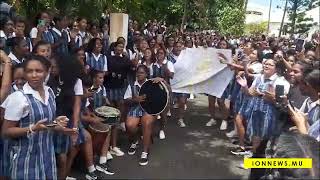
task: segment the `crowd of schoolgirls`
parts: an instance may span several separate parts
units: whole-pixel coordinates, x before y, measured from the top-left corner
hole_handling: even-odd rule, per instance
[[[297,132],[310,137],[317,144],[319,140],[319,118],[320,110],[319,95],[320,89],[319,85],[320,35],[316,33],[310,41],[306,40],[302,50],[296,47],[294,38],[243,37],[236,38],[219,36],[218,32],[180,31],[171,31],[164,23],[154,20],[140,26],[137,21],[129,21],[128,37],[118,37],[117,42],[109,43],[109,23],[107,19],[103,19],[97,24],[89,22],[84,16],[73,19],[61,14],[54,15],[44,11],[38,15],[29,33],[25,28],[31,23],[22,17],[2,18],[0,26],[1,92],[2,127],[0,172],[1,176],[13,179],[64,179],[69,177],[74,158],[82,151],[81,157],[87,169],[85,178],[92,179],[103,178],[103,174],[112,175],[116,172],[110,165],[110,160],[115,156],[126,155],[117,145],[119,129],[126,132],[130,143],[128,150],[129,155],[135,154],[138,142],[143,144],[139,165],[148,165],[154,120],[160,120],[159,139],[166,139],[165,128],[167,118],[171,116],[171,108],[177,108],[177,123],[181,128],[186,127],[185,114],[188,99],[193,98],[193,94],[173,93],[173,103],[165,111],[157,116],[152,116],[144,112],[139,105],[146,98],[137,94],[141,86],[147,79],[151,79],[156,83],[161,81],[170,86],[170,80],[174,75],[174,64],[178,59],[180,52],[185,48],[211,48],[232,49],[234,57],[233,62],[226,65],[234,71],[234,76],[221,99],[208,95],[208,108],[211,119],[205,125],[209,127],[216,124],[216,112],[223,112],[227,117],[221,121],[220,130],[227,130],[227,123],[234,122],[234,130],[226,134],[230,138],[237,138],[239,146],[231,151],[233,154],[257,157],[264,157],[266,149],[277,150],[278,137],[285,132]],[[88,125],[101,122],[101,118],[95,115],[94,109],[106,105],[114,107],[121,111],[121,123],[117,126],[112,126],[107,136],[101,143],[101,148],[94,150],[93,137],[88,130]],[[312,150],[308,155],[320,159]],[[225,98],[230,100],[229,109],[225,104]],[[142,140],[138,129],[142,128]],[[56,126],[49,126],[53,123],[59,124]]]

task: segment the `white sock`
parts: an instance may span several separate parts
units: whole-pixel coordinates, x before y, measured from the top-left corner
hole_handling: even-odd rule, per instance
[[[106,163],[107,161],[107,157],[105,156],[100,156],[100,158],[99,163],[102,164]]]
[[[89,174],[90,173],[91,173],[95,171],[96,170],[94,166],[95,165],[92,165],[88,167]]]

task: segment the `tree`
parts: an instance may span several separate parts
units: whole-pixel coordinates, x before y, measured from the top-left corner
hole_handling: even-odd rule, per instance
[[[129,14],[131,19],[137,20],[140,24],[149,20],[155,19],[165,21],[167,25],[171,25],[176,28],[180,28],[186,25],[193,29],[210,29],[221,30],[225,33],[234,34],[241,34],[243,31],[243,27],[245,11],[244,7],[247,3],[247,0],[219,0],[29,0],[9,0],[16,5],[15,6],[19,14],[32,19],[40,12],[43,10],[49,10],[55,13],[62,13],[72,17],[82,16],[87,18],[92,21],[97,21],[101,18],[101,14],[106,11],[113,13],[118,13],[120,12]]]
[[[232,8],[227,6],[228,7],[223,8],[219,13],[218,20],[218,29],[222,34],[227,35],[242,35],[244,30],[244,23],[245,17],[243,8],[241,6],[237,8],[237,7]]]
[[[263,34],[267,32],[267,26],[268,22],[263,22],[259,23],[254,23],[246,24],[244,30],[245,28],[245,34],[250,35],[254,35]]]
[[[288,24],[289,26],[288,32],[292,34],[297,34],[306,33],[312,26],[312,24],[313,18],[309,18],[305,17],[306,13],[304,13],[312,7],[314,7],[314,5],[316,1],[312,0],[289,0],[289,4],[288,9],[289,19],[290,23]]]

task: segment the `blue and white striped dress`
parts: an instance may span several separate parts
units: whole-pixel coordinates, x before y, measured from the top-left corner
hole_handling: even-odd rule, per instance
[[[56,163],[55,156],[53,141],[53,131],[41,131],[30,135],[30,137],[21,137],[12,141],[12,145],[10,149],[10,156],[11,162],[10,167],[11,179],[57,179]],[[44,104],[35,98],[31,95],[25,93],[25,96],[30,106],[30,111],[29,115],[19,120],[19,127],[24,128],[29,127],[30,124],[34,124],[41,119],[48,118],[48,123],[52,123],[55,117],[56,106],[53,91],[49,88],[49,96],[48,105]]]
[[[9,170],[10,164],[10,156],[9,152],[10,142],[12,142],[8,139],[3,137],[1,138],[0,139],[0,176],[6,176],[6,177],[10,176]],[[15,84],[16,83],[12,83],[10,93],[11,94],[19,90]]]
[[[44,41],[50,44],[54,44],[55,43],[53,34],[52,34],[51,30],[47,30],[49,31],[45,31],[42,33],[42,37],[43,41]]]
[[[147,113],[141,108],[142,107],[138,104],[140,103],[136,103],[132,105],[129,108],[128,117],[134,117],[138,118],[141,117]],[[139,94],[138,95],[140,88],[138,85],[130,85],[132,94],[132,98],[134,96],[138,96]]]
[[[68,35],[66,31],[59,31],[58,29],[54,28],[53,28],[49,31],[52,33],[54,40],[55,43],[59,41],[60,41],[61,37],[63,39],[62,43],[59,46],[55,51],[57,54],[64,55],[68,55],[69,51],[68,46]]]
[[[92,53],[86,53],[86,61],[88,66],[89,64],[90,68],[91,69],[92,69],[100,71],[107,71],[107,69],[105,68],[107,64],[107,57],[105,55],[101,54],[98,55],[98,59],[96,61],[96,59]]]
[[[106,90],[104,86],[100,86],[101,90],[100,88],[100,91],[95,93],[93,97],[93,102],[94,106],[93,104],[94,109],[95,109],[104,105],[105,105],[106,101],[105,103],[106,94],[103,94],[107,91]]]
[[[258,137],[262,139],[268,139],[271,137],[278,135],[277,120],[276,116],[277,116],[278,112],[276,109],[275,105],[270,102],[265,100],[261,97],[252,97],[248,100],[247,104],[248,103],[246,107],[246,112],[250,112],[250,114],[246,113],[247,118],[248,122],[247,127],[247,133],[250,138],[254,137],[252,136]],[[273,80],[267,79],[262,79],[265,77],[262,75],[256,77],[256,81],[253,85],[259,92],[263,92],[267,91],[269,86],[271,85],[273,86],[277,77]]]

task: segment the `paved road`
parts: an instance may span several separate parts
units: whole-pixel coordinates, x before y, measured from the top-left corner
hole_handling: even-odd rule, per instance
[[[205,123],[208,121],[209,117],[207,110],[207,98],[204,96],[199,96],[194,100],[190,100],[188,104],[188,110],[185,121],[188,127],[184,128],[179,128],[174,117],[169,120],[166,132],[167,138],[163,141],[155,137],[152,147],[148,165],[144,167],[139,166],[138,162],[141,151],[140,147],[134,156],[126,155],[122,157],[117,157],[111,162],[116,174],[112,176],[105,176],[106,179],[128,179],[132,178],[137,179],[211,179],[231,178],[234,179],[247,178],[249,171],[240,169],[239,166],[243,159],[230,154],[229,149],[234,146],[225,135],[225,132],[219,130],[219,124],[212,127],[205,127]],[[121,134],[120,147],[127,152],[128,146],[127,139]],[[79,178],[84,178],[84,169],[80,170],[74,170],[73,176]]]

